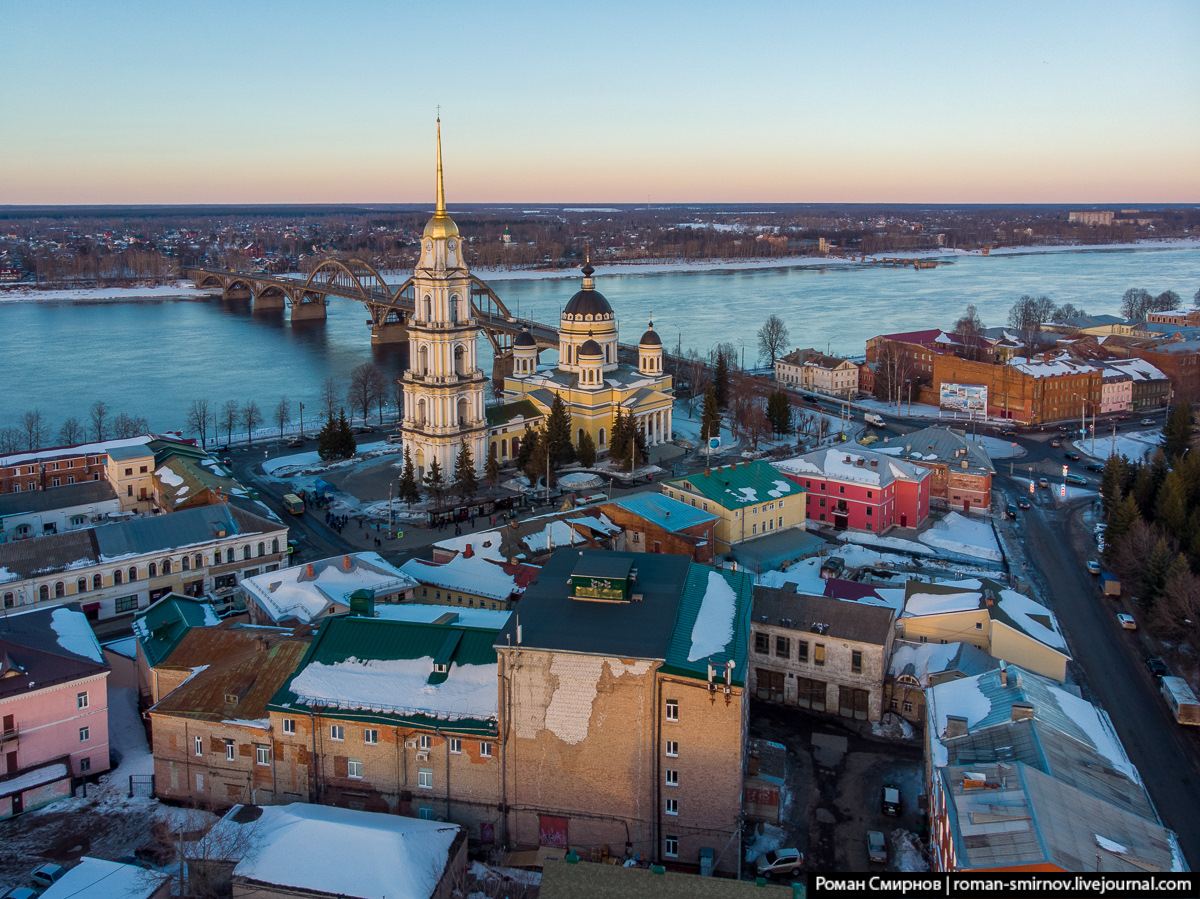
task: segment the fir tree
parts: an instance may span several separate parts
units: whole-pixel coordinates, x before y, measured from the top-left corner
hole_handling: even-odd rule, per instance
[[[485,479],[490,488],[496,489],[500,481],[500,467],[498,457],[498,445],[494,442],[489,443],[489,453],[485,465]]]
[[[320,458],[325,461],[337,458],[338,444],[337,427],[331,411],[325,424],[321,429],[318,436],[318,453]]]
[[[530,451],[526,465],[525,472],[529,479],[531,487],[536,488],[540,478],[549,478],[545,486],[551,486],[553,477],[553,471],[549,464],[549,453],[544,435],[540,432]]]
[[[340,411],[339,421],[337,427],[336,448],[336,458],[345,459],[352,457],[356,451],[356,442],[351,428],[348,422],[343,407]]]
[[[581,465],[586,468],[591,468],[595,463],[596,455],[597,451],[595,443],[589,432],[584,431],[577,450],[577,458]]]
[[[1165,423],[1163,430],[1164,441],[1163,448],[1167,458],[1173,461],[1179,459],[1186,451],[1191,441],[1194,418],[1190,402],[1181,402],[1172,410]]]
[[[478,483],[471,454],[467,444],[463,441],[458,455],[455,462],[455,468],[452,481],[455,492],[466,502],[473,498],[478,493]]]
[[[433,499],[435,507],[440,508],[443,504],[447,490],[447,486],[439,463],[436,458],[432,458],[425,479],[425,485]]]
[[[1186,539],[1189,513],[1186,492],[1182,476],[1177,470],[1172,470],[1167,475],[1157,495],[1154,521],[1170,535],[1178,539]]]
[[[1173,562],[1172,555],[1165,538],[1160,538],[1155,545],[1148,559],[1142,572],[1140,596],[1140,600],[1144,608],[1150,611],[1161,596],[1166,585],[1168,572]]]
[[[523,471],[527,468],[530,457],[539,440],[539,435],[537,431],[533,429],[527,429],[520,441],[515,460],[518,470]]]
[[[1107,529],[1105,533],[1105,557],[1110,560],[1114,558],[1121,544],[1128,536],[1135,522],[1139,520],[1141,516],[1136,502],[1132,494],[1127,494],[1110,514]]]
[[[556,393],[546,422],[545,435],[545,442],[550,455],[552,466],[556,467],[574,461],[575,453],[571,438],[571,419],[570,414],[560,396]]]
[[[626,452],[631,432],[630,425],[630,418],[624,414],[622,409],[618,406],[612,427],[609,443],[610,459],[617,460],[622,459]]]
[[[399,485],[399,500],[411,504],[419,501],[420,495],[416,480],[415,472],[409,447],[406,446],[404,451],[405,463]]]
[[[714,385],[710,385],[705,395],[701,426],[701,440],[706,448],[710,438],[719,436],[720,430],[720,420],[718,396]]]
[[[631,452],[627,449],[624,460],[627,465],[630,472],[635,470],[639,461],[647,458],[647,453],[646,438],[644,433],[641,428],[634,427],[630,443],[634,451]]]
[[[1114,454],[1108,458],[1102,476],[1100,490],[1104,512],[1106,516],[1111,515],[1113,509],[1118,505],[1125,494],[1128,474],[1128,466],[1124,458]]]
[[[778,388],[769,394],[767,404],[767,417],[773,431],[776,435],[783,436],[793,433],[792,418],[792,409],[786,392]]]
[[[711,389],[714,391],[718,407],[722,408],[726,406],[728,398],[729,373],[727,361],[724,352],[719,352],[717,358]]]

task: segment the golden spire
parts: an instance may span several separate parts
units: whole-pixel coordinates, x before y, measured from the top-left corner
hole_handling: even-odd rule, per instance
[[[444,192],[442,158],[440,134],[440,114],[437,119],[437,179],[436,202],[435,215],[446,215],[446,210]]]

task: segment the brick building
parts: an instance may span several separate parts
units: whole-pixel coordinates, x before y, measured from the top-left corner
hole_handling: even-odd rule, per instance
[[[932,474],[926,469],[880,453],[832,448],[816,451],[775,463],[774,468],[802,487],[807,500],[806,515],[808,520],[826,523],[836,528],[850,528],[881,533],[893,527],[917,527],[928,517]]]
[[[1030,359],[1015,356],[1005,365],[971,361],[952,355],[934,354],[931,389],[936,395],[943,383],[982,385],[988,388],[988,416],[1034,425],[1052,422],[1079,420],[1085,409],[1089,415],[1101,405],[1103,375],[1101,369],[1090,363],[1072,358],[1065,353],[1045,353]]]
[[[0,458],[0,493],[27,492],[106,478],[107,444],[98,443],[66,447],[53,448],[18,454],[13,454]],[[144,442],[150,438],[137,438]]]
[[[218,627],[191,627],[170,655],[154,666],[155,703],[149,710],[157,796],[201,808],[225,808],[241,802],[268,804],[281,801],[267,703],[292,674],[307,649],[311,632],[225,624]]]
[[[880,721],[884,707],[884,685],[894,634],[895,611],[887,606],[797,594],[792,590],[758,586],[754,591],[754,615],[751,626],[750,691],[756,698],[860,720]]]
[[[744,688],[752,580],[743,573],[713,570],[679,555],[559,551],[547,562],[540,579],[522,598],[520,623],[511,618],[499,641],[504,766],[503,797],[508,809],[504,839],[510,846],[569,846],[575,850],[641,854],[656,862],[699,867],[703,851],[711,850],[720,872],[736,871],[737,855],[723,848],[739,845],[747,704]]]
[[[986,512],[990,510],[991,482],[994,469],[984,446],[967,438],[964,431],[949,428],[931,427],[897,437],[897,443],[902,441],[903,447],[895,447],[899,457],[912,464],[931,470],[930,497],[945,507],[968,512],[974,509]]]
[[[715,529],[719,517],[660,493],[638,493],[598,506],[606,517],[622,528],[622,534],[615,549],[632,552],[648,552],[689,555],[697,562],[710,563],[715,553]]]
[[[489,845],[495,841],[501,800],[496,627],[475,624],[474,610],[448,611],[431,623],[352,616],[326,618],[297,670],[268,705],[277,802],[302,801],[455,822],[467,830],[473,843]]]

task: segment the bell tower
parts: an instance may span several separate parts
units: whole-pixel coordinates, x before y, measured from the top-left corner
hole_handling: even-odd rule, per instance
[[[408,326],[411,366],[402,379],[404,398],[404,417],[400,430],[419,477],[423,477],[436,458],[448,483],[462,444],[466,443],[477,471],[486,463],[485,376],[477,364],[478,323],[472,316],[470,300],[472,281],[464,256],[458,228],[446,212],[443,178],[439,117],[437,125],[437,163],[436,210],[423,232],[420,255],[412,280],[415,308]]]

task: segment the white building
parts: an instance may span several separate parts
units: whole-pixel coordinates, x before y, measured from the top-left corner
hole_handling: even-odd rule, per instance
[[[0,542],[55,534],[92,527],[108,521],[120,513],[120,502],[112,486],[105,479],[77,483],[52,489],[0,494]]]

